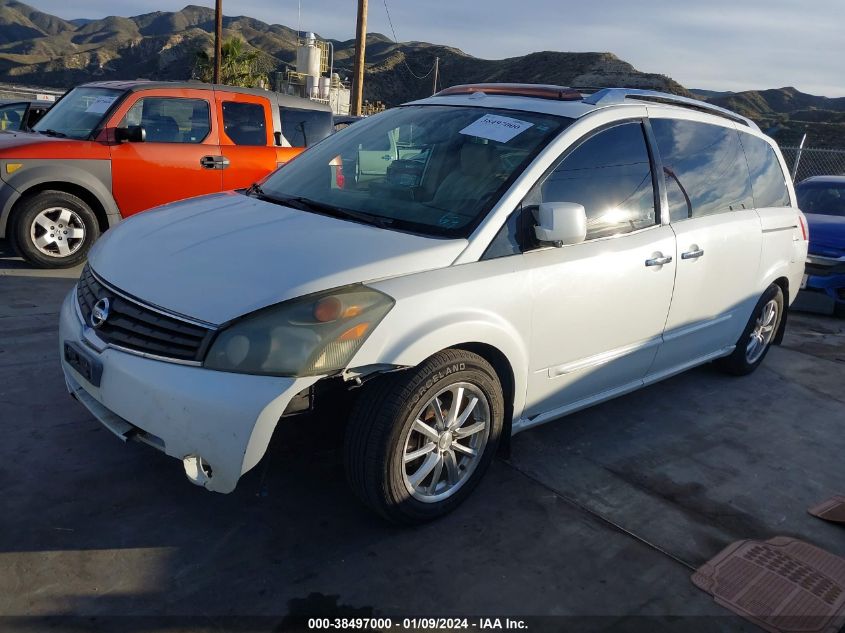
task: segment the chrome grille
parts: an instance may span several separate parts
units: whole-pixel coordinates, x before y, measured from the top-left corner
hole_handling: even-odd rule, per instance
[[[91,326],[91,314],[97,301],[107,298],[109,302],[109,317],[95,330],[98,337],[110,345],[143,354],[185,362],[201,362],[214,333],[213,329],[168,315],[131,299],[100,281],[86,264],[77,286],[77,298],[81,314],[86,324]]]

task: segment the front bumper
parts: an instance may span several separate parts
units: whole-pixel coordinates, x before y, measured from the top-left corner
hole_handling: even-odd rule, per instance
[[[104,346],[99,351],[91,343],[91,329],[81,321],[76,310],[76,294],[74,288],[65,299],[60,312],[60,356],[68,390],[103,424],[122,439],[139,439],[162,450],[167,454],[184,461],[189,478],[194,482],[216,492],[232,492],[242,474],[254,467],[264,454],[278,420],[293,397],[316,382],[320,377],[295,378],[256,376],[215,371],[145,358]],[[102,363],[103,371],[99,388],[93,386],[64,360],[64,342],[74,343]],[[196,473],[197,457],[209,468]]]

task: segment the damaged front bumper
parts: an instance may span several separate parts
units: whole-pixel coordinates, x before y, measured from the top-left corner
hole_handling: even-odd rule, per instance
[[[147,443],[182,461],[187,475],[191,481],[210,490],[223,493],[232,492],[242,474],[254,467],[265,453],[276,424],[294,397],[317,381],[319,377],[295,378],[259,376],[222,372],[146,358],[95,343],[97,339],[90,328],[82,322],[76,309],[76,293],[73,289],[65,299],[60,312],[60,354],[68,391],[105,426],[123,440],[133,439]],[[69,363],[65,353],[66,342],[92,359],[102,371],[97,380],[81,373]]]

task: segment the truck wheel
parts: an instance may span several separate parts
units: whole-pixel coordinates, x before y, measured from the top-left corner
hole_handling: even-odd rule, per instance
[[[771,284],[758,302],[746,327],[740,337],[732,354],[716,361],[717,366],[727,373],[740,376],[752,373],[762,362],[768,352],[780,326],[784,309],[784,297],[781,288],[776,284]]]
[[[48,190],[39,193],[21,202],[15,213],[13,225],[14,245],[22,257],[35,266],[41,268],[64,268],[71,267],[83,261],[93,243],[99,235],[99,226],[95,215],[90,206],[77,196],[65,192]]]
[[[410,524],[431,520],[452,511],[470,494],[487,469],[495,453],[503,427],[504,406],[501,384],[494,369],[482,357],[466,351],[450,349],[437,353],[417,368],[380,377],[367,386],[354,405],[348,424],[345,443],[345,459],[347,476],[352,488],[366,505],[390,521]]]

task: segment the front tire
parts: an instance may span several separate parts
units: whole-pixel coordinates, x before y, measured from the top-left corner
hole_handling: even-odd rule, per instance
[[[379,377],[358,397],[348,422],[345,445],[345,463],[348,480],[355,493],[369,507],[392,522],[411,524],[432,520],[453,510],[468,497],[487,469],[495,454],[503,428],[504,406],[501,384],[495,371],[489,363],[475,353],[450,349],[436,354],[416,368]]]
[[[717,361],[717,365],[721,370],[734,375],[741,376],[750,374],[760,365],[767,354],[777,334],[783,317],[785,303],[782,289],[776,284],[772,284],[766,291],[757,303],[750,319],[739,339],[732,354]]]
[[[14,246],[22,257],[35,266],[41,268],[66,268],[74,266],[84,261],[91,246],[99,235],[99,228],[96,216],[90,206],[77,196],[65,192],[47,190],[22,201],[14,216],[12,225]]]

